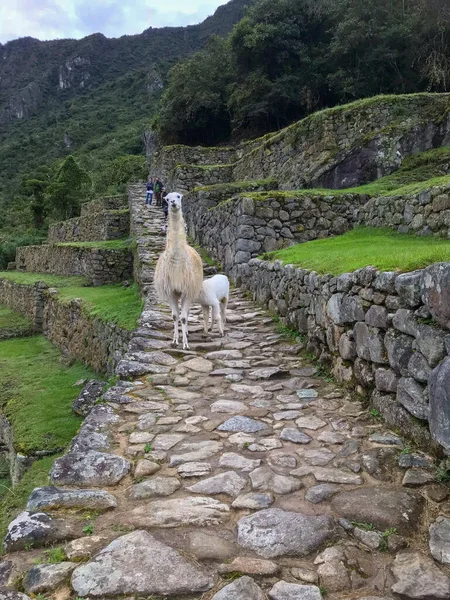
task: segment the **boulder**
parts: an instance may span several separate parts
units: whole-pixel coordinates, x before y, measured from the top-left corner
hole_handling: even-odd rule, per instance
[[[434,440],[444,447],[446,453],[450,453],[450,356],[441,362],[431,373],[429,377],[429,415],[428,415],[430,431]]]
[[[64,583],[75,568],[77,564],[73,562],[62,562],[57,564],[47,564],[37,565],[31,568],[25,575],[22,584],[24,589],[27,593],[38,594],[44,592],[53,591]]]
[[[430,309],[431,313],[436,321],[448,329],[450,329],[450,268],[449,263],[437,263],[428,267],[423,270],[422,288],[422,299],[425,305]]]
[[[320,589],[316,586],[295,584],[282,581],[278,581],[269,592],[269,598],[272,600],[322,600],[322,595]]]
[[[391,591],[403,598],[410,600],[448,600],[450,597],[450,578],[445,575],[435,564],[432,560],[415,551],[398,553],[391,568],[395,583],[391,586]]]
[[[430,534],[429,545],[432,556],[439,562],[445,564],[450,564],[450,519],[447,517],[439,516],[434,523],[432,523],[429,529]]]
[[[47,487],[35,488],[28,499],[27,510],[33,512],[41,510],[48,510],[60,508],[81,508],[93,510],[105,510],[117,507],[117,502],[114,496],[108,492],[103,490],[64,489],[53,486],[45,486]]]
[[[102,395],[104,390],[105,384],[104,382],[97,380],[90,380],[84,387],[77,399],[73,402],[72,407],[73,412],[82,416],[86,416],[97,402]]]
[[[68,519],[63,520],[55,519],[44,513],[40,512],[33,514],[25,511],[21,513],[9,524],[4,543],[5,550],[9,552],[21,550],[28,546],[34,547],[38,547],[61,541],[75,538],[81,534],[81,527],[77,527]]]
[[[253,579],[247,576],[243,576],[224,587],[212,597],[212,600],[265,600],[265,595],[259,586],[255,583]]]
[[[64,456],[55,460],[51,469],[50,475],[52,483],[64,485],[95,486],[112,486],[119,482],[129,471],[131,467],[130,462],[120,456],[94,451],[86,452],[70,452]]]

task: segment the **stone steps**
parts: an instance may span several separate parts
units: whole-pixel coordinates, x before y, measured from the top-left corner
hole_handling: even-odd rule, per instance
[[[200,310],[195,307],[190,316],[190,352],[170,348],[172,324],[168,307],[158,305],[149,292],[139,327],[131,343],[128,357],[133,369],[104,395],[104,403],[95,406],[82,426],[67,455],[55,461],[51,474],[52,487],[33,492],[26,511],[10,525],[0,580],[0,586],[16,590],[19,581],[26,594],[42,593],[53,599],[74,596],[94,598],[139,597],[216,600],[233,599],[282,600],[315,599],[340,600],[450,598],[448,488],[434,481],[434,459],[409,450],[407,443],[372,417],[360,400],[319,374],[302,353],[302,346],[283,337],[269,315],[245,297],[240,290],[232,290],[225,337],[202,337]],[[137,196],[131,211],[142,220],[134,225],[138,236],[156,252],[164,246],[164,237],[156,235],[162,214],[155,209],[145,213]],[[67,560],[57,565],[40,563],[49,544],[63,547]]]

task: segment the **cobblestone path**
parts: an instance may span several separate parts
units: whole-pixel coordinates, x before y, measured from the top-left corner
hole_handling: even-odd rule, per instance
[[[274,319],[236,289],[231,296],[225,337],[203,338],[199,308],[193,310],[190,326],[190,351],[170,348],[172,324],[168,308],[156,305],[150,290],[141,323],[127,356],[118,367],[123,380],[105,394],[105,403],[94,407],[74,441],[69,453],[56,461],[51,474],[52,487],[37,489],[30,498],[27,510],[12,523],[6,540],[7,553],[0,571],[10,585],[25,573],[21,588],[27,594],[43,593],[47,598],[167,597],[211,600],[321,600],[411,598],[429,600],[450,598],[450,580],[446,563],[450,562],[450,507],[447,487],[436,483],[433,459],[412,450],[394,433],[388,430],[359,401],[320,373],[302,354],[302,345],[282,335]],[[150,283],[155,261],[164,244],[159,211],[136,206],[134,217],[143,281]],[[66,561],[56,564],[32,564],[45,558],[44,544],[64,547]],[[0,592],[0,599],[20,598],[11,592]]]

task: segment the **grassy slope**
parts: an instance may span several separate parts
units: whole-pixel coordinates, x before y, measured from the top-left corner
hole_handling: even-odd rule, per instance
[[[51,287],[59,288],[66,287],[80,287],[88,284],[88,280],[81,276],[62,276],[29,272],[9,271],[0,271],[0,279],[6,279],[19,284],[32,285],[38,281],[42,281]]]
[[[435,262],[450,261],[450,242],[446,240],[415,236],[407,234],[400,234],[388,229],[381,229],[360,227],[340,236],[298,244],[282,250],[264,255],[266,258],[282,260],[286,264],[293,264],[325,274],[332,274],[337,275],[370,265],[374,266],[380,270],[389,271],[393,270],[408,271],[424,267]]]
[[[29,327],[30,323],[29,319],[22,315],[4,306],[0,306],[0,329],[25,329]]]
[[[66,447],[78,429],[81,419],[72,413],[71,404],[81,391],[82,385],[73,385],[79,380],[95,377],[95,372],[80,363],[76,363],[69,367],[64,365],[60,360],[61,352],[42,336],[30,337],[0,342],[0,402],[2,410],[13,426],[15,438],[15,446],[17,450],[26,454],[39,450],[53,450]]]
[[[95,241],[87,242],[89,241],[77,242],[64,242],[58,243],[55,245],[64,247],[65,246],[83,247],[90,248],[95,248],[115,250],[123,250],[128,249],[130,245],[130,241],[127,239],[116,239],[118,240],[99,241]]]

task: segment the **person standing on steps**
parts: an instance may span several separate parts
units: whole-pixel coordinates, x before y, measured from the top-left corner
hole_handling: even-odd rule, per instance
[[[162,205],[161,198],[163,186],[163,183],[158,179],[160,178],[156,177],[154,183],[154,192],[155,196],[156,206],[160,206]]]
[[[154,190],[154,186],[153,179],[154,178],[150,177],[147,179],[146,188],[147,192],[146,195],[145,204],[148,205],[152,205],[153,196]]]

